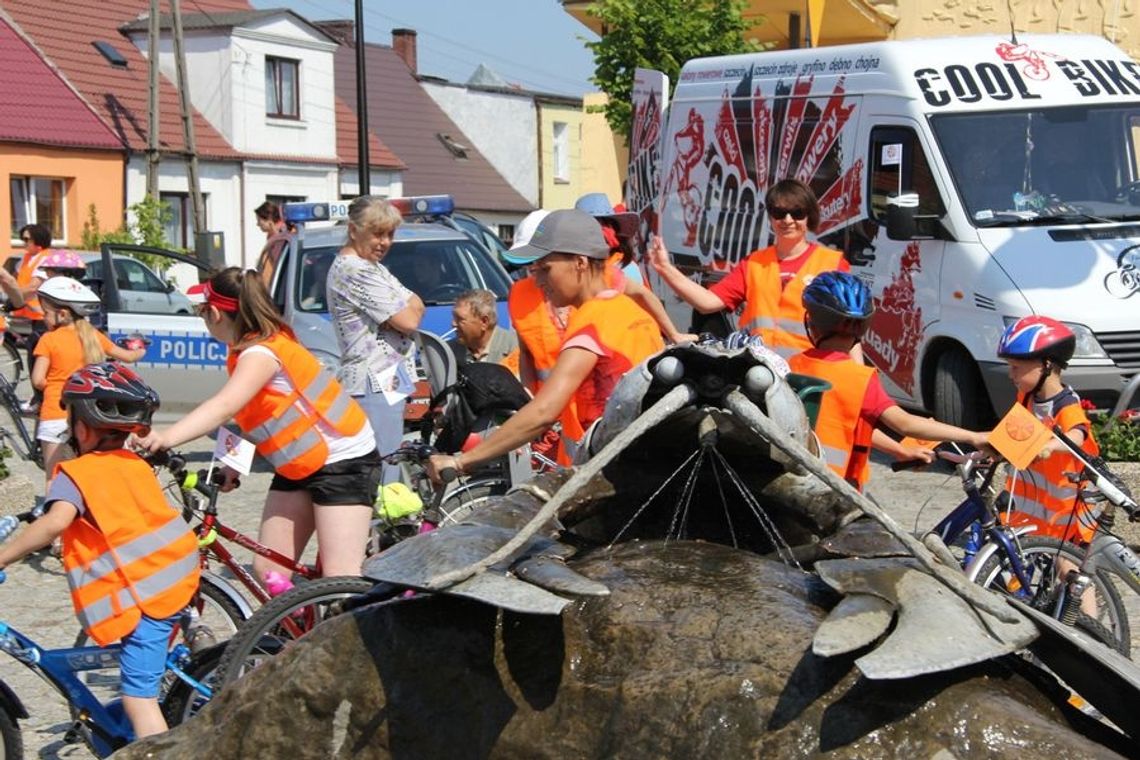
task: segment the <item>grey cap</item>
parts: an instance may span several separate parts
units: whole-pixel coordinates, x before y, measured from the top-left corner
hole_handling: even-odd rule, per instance
[[[553,252],[585,256],[589,258],[603,260],[609,257],[610,251],[598,222],[593,216],[575,209],[555,210],[547,215],[536,228],[528,245],[502,253],[503,258],[512,263],[522,265],[530,264]]]

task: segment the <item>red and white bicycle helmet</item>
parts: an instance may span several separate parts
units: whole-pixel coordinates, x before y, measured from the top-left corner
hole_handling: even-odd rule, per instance
[[[152,418],[160,403],[158,395],[134,371],[119,363],[108,362],[85,366],[70,376],[62,391],[61,404],[92,428],[114,430],[143,435],[149,432]]]
[[[39,267],[43,269],[62,270],[73,270],[86,271],[86,265],[81,256],[73,251],[57,249],[53,249],[40,261]]]
[[[87,317],[95,313],[100,308],[100,299],[91,289],[71,277],[61,276],[55,276],[44,281],[37,290],[37,296],[43,301],[56,308],[67,308],[82,317]]]
[[[999,358],[1032,359],[1049,360],[1063,367],[1067,365],[1075,351],[1076,339],[1071,329],[1057,320],[1043,316],[1031,315],[1018,320],[1007,328],[1000,339],[997,354]]]

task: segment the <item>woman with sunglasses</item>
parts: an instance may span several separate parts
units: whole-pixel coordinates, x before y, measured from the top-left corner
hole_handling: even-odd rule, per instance
[[[650,263],[661,277],[680,297],[703,315],[726,309],[734,312],[743,303],[739,326],[743,330],[761,337],[765,344],[786,358],[811,347],[804,324],[803,289],[818,273],[835,270],[850,271],[841,253],[808,240],[807,233],[818,229],[820,210],[816,196],[806,184],[794,179],[785,179],[773,185],[766,194],[765,203],[775,241],[772,246],[752,253],[732,269],[726,277],[707,288],[692,280],[674,266],[660,236],[655,236],[649,247]],[[852,356],[861,362],[861,353],[857,344]]]

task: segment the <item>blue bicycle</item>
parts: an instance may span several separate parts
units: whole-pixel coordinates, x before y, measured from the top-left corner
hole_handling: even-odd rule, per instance
[[[1012,596],[1054,617],[1060,617],[1057,599],[1063,579],[1056,566],[1059,559],[1068,560],[1074,567],[1082,565],[1084,552],[1080,547],[1048,537],[1031,535],[1032,527],[1013,527],[1004,523],[994,502],[993,480],[999,468],[997,462],[986,462],[976,453],[968,454],[942,448],[936,452],[939,458],[956,466],[966,498],[923,537],[924,543],[946,561],[958,564],[970,580],[983,586]],[[1092,575],[1090,588],[1096,597],[1097,616],[1080,613],[1072,624],[1108,646],[1128,655],[1130,648],[1130,630],[1127,612],[1116,588],[1104,571]],[[891,466],[896,470],[914,466],[910,461]],[[951,552],[949,547],[957,547],[958,553]]]
[[[37,674],[58,692],[71,708],[76,720],[64,740],[73,742],[82,741],[99,757],[106,757],[134,740],[134,733],[119,698],[101,701],[84,682],[82,674],[92,671],[118,670],[121,645],[45,649],[24,634],[0,621],[0,649]],[[221,645],[192,656],[186,644],[178,644],[168,653],[162,700],[163,711],[170,726],[176,725],[197,711],[211,696],[211,690],[205,683],[210,680],[221,653]],[[18,721],[30,718],[26,707],[8,684],[0,679],[0,742],[5,760],[23,757],[23,743]],[[0,570],[0,583],[4,582],[6,574]]]

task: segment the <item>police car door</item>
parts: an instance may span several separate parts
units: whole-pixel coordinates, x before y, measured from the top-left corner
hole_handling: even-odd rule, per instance
[[[868,219],[864,224],[865,242],[859,251],[850,246],[847,253],[853,272],[871,286],[876,309],[863,342],[863,353],[880,371],[886,389],[898,400],[922,407],[921,358],[927,342],[927,330],[940,319],[940,281],[945,245],[941,223],[945,207],[928,149],[916,124],[906,119],[896,124],[878,124],[870,130],[867,159],[869,168]],[[917,195],[916,229],[892,239],[887,230],[888,202]]]
[[[195,314],[171,314],[156,310],[165,303],[149,306],[142,302],[126,306],[116,278],[104,278],[101,295],[106,313],[106,331],[112,340],[139,332],[151,341],[144,357],[135,366],[139,373],[159,394],[164,411],[184,411],[195,406],[211,396],[224,384],[226,347],[211,337],[206,329],[204,321]],[[184,288],[198,281],[198,273],[208,271],[208,266],[194,258],[170,251],[140,246],[103,244],[102,249],[102,272],[111,271],[111,254],[128,255],[140,253],[156,256],[169,261],[169,267],[161,266]]]

